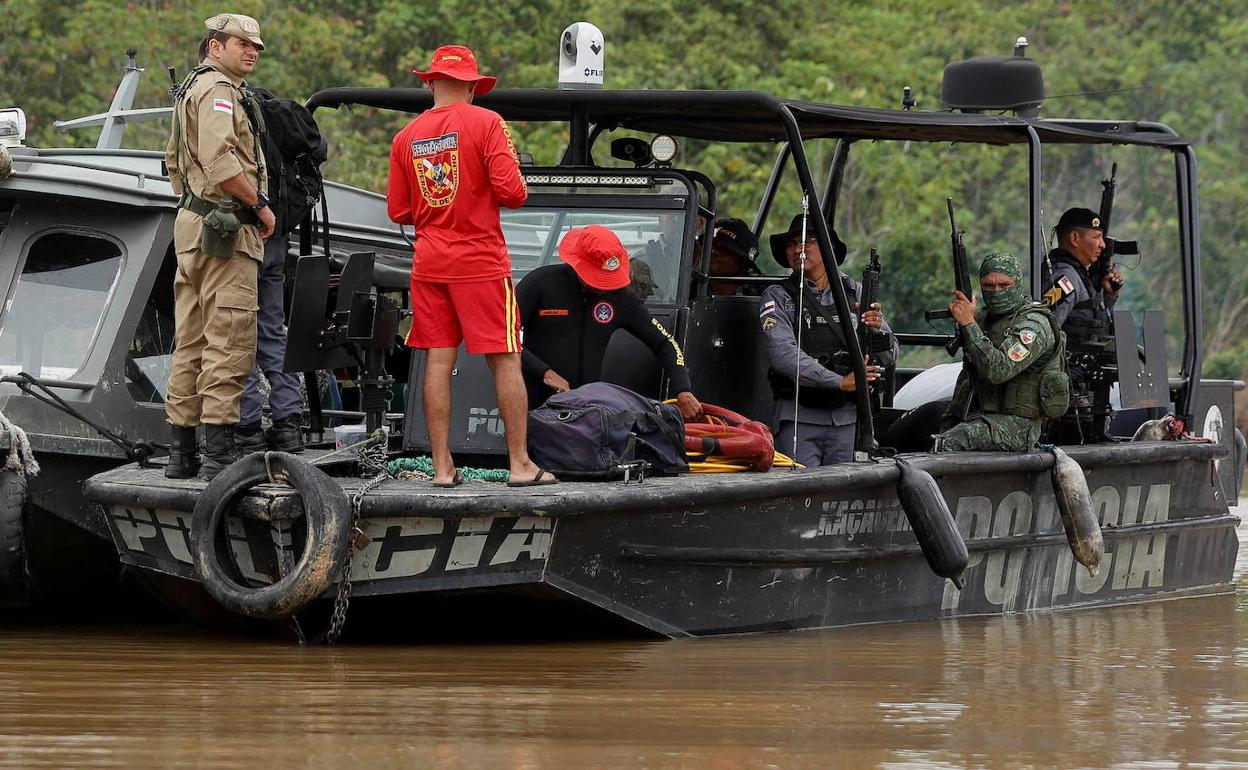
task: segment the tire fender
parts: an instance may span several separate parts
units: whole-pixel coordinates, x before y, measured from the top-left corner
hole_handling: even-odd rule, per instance
[[[0,469],[0,608],[19,608],[29,606],[31,599],[31,581],[25,537],[26,527],[25,515],[28,489],[25,478],[11,468]]]
[[[288,616],[322,594],[334,583],[346,558],[351,526],[351,506],[346,494],[334,480],[315,467],[288,453],[270,451],[268,464],[275,474],[283,473],[302,498],[306,528],[304,546],[290,572],[273,584],[256,587],[242,582],[233,566],[232,555],[219,553],[219,533],[233,500],[248,489],[268,479],[265,453],[254,453],[233,463],[216,476],[198,497],[192,519],[192,536],[196,574],[209,594],[228,609],[250,617],[273,618]]]

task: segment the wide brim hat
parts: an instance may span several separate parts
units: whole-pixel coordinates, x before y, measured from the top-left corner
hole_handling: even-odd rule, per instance
[[[559,257],[571,266],[583,283],[597,290],[606,291],[621,289],[630,284],[630,255],[613,231],[600,225],[590,225],[584,228],[570,230],[559,243]]]
[[[496,77],[480,74],[475,56],[468,47],[456,45],[441,46],[434,52],[429,69],[424,71],[416,69],[411,70],[426,84],[434,80],[443,79],[452,79],[475,83],[474,93],[477,97],[488,93],[496,84]]]
[[[783,268],[787,270],[791,268],[786,255],[786,244],[789,238],[794,235],[800,236],[802,232],[802,214],[797,214],[793,218],[788,229],[784,232],[771,235],[769,239],[772,255],[775,261]],[[834,228],[829,228],[835,261],[839,265],[844,263],[847,253],[847,246],[841,239]],[[808,237],[814,233],[813,220],[807,222],[807,231]]]

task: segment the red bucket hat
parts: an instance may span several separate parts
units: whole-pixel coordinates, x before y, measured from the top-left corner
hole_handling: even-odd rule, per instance
[[[479,97],[490,91],[496,85],[496,77],[481,75],[478,70],[476,59],[470,48],[458,45],[447,45],[440,47],[435,51],[428,71],[411,70],[427,84],[433,80],[447,78],[476,83],[475,94]]]
[[[614,232],[600,225],[590,225],[584,228],[570,230],[564,237],[559,246],[559,254],[562,260],[571,266],[582,281],[591,287],[603,291],[622,289],[630,284],[630,255]]]

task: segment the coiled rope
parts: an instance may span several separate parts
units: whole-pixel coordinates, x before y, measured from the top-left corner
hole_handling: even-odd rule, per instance
[[[14,471],[23,477],[39,475],[40,467],[32,449],[25,431],[21,427],[14,424],[2,413],[0,413],[0,443],[5,436],[9,437],[10,447],[3,467]]]

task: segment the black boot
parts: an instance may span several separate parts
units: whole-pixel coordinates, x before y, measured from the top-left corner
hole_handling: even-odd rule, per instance
[[[205,481],[210,481],[226,467],[242,457],[242,453],[235,443],[235,432],[238,425],[219,425],[205,424],[205,448],[203,460],[198,474],[198,478]]]
[[[275,420],[266,432],[268,447],[273,450],[291,453],[299,453],[304,451],[301,415],[296,414]]]
[[[266,436],[258,420],[254,423],[240,424],[235,433],[235,443],[242,455],[267,451],[269,446],[266,440]]]
[[[171,425],[171,436],[169,460],[165,470],[165,477],[172,479],[185,479],[195,477],[199,470],[200,464],[195,428]]]

